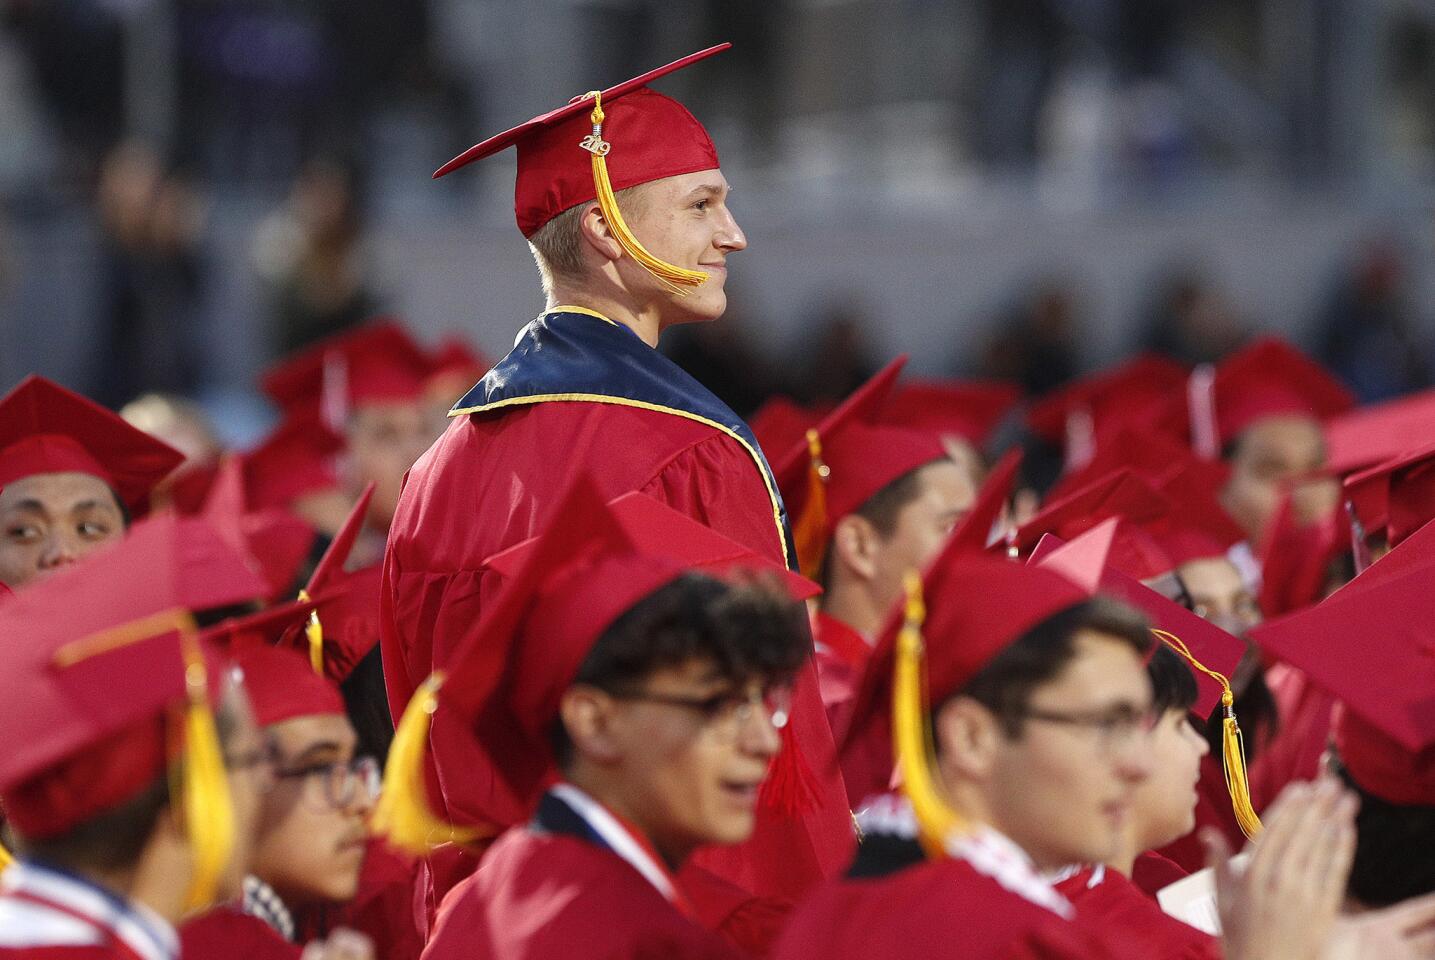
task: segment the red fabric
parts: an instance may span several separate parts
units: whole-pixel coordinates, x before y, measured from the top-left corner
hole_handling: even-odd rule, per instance
[[[834,731],[843,729],[866,664],[872,652],[872,645],[860,634],[844,622],[819,611],[811,620],[815,653],[814,657],[820,693],[830,725]]]
[[[328,715],[346,716],[346,708],[337,686],[329,680],[315,673],[307,659],[294,651],[277,647],[253,646],[234,653],[233,661],[243,671],[245,688],[258,726],[265,727],[301,716]]]
[[[1187,871],[1170,859],[1154,851],[1146,851],[1135,858],[1130,880],[1139,889],[1148,896],[1154,899],[1160,890],[1190,875],[1190,871]]]
[[[1253,804],[1257,811],[1265,809],[1288,783],[1315,779],[1320,770],[1321,760],[1328,744],[1336,698],[1309,680],[1304,673],[1288,664],[1278,663],[1266,670],[1265,679],[1277,706],[1280,728],[1249,765],[1249,780]]]
[[[180,928],[181,956],[195,960],[297,960],[303,950],[297,945],[289,942],[262,920],[232,907],[214,908],[186,922]]]
[[[1123,953],[1151,960],[1218,960],[1223,956],[1219,940],[1165,913],[1158,904],[1118,871],[1105,869],[1097,873],[1089,867],[1056,885],[1057,890],[1071,901],[1077,912],[1074,926],[1097,931],[1118,931]]]
[[[611,852],[574,837],[536,833],[521,827],[506,834],[488,853],[480,871],[462,882],[443,903],[433,935],[421,956],[426,960],[469,960],[475,956],[495,960],[566,960],[577,955],[599,955],[610,960],[676,958],[734,958],[740,955],[722,939],[684,917],[630,865]]]
[[[394,851],[379,839],[370,839],[355,898],[348,903],[336,906],[296,911],[293,919],[304,940],[326,937],[336,928],[343,927],[365,934],[374,943],[374,956],[379,960],[417,960],[423,948],[424,940],[415,910],[415,890],[418,877],[418,863]]]
[[[1435,768],[1429,748],[1415,754],[1349,710],[1339,710],[1334,726],[1334,734],[1337,751],[1348,773],[1366,792],[1393,804],[1409,806],[1435,806]]]
[[[765,957],[770,953],[793,905],[788,902],[756,897],[702,868],[689,863],[677,874],[677,883],[699,922],[704,928],[718,933],[744,954],[755,957]]]
[[[385,564],[381,625],[385,675],[391,709],[398,717],[415,689],[434,668],[445,664],[478,624],[483,607],[492,601],[501,577],[483,566],[484,559],[537,535],[551,519],[559,497],[579,472],[587,472],[607,500],[637,489],[778,563],[784,553],[763,480],[745,451],[729,437],[683,417],[617,405],[579,402],[548,402],[458,418],[410,472],[391,530]],[[821,779],[817,808],[797,824],[760,811],[757,833],[750,842],[699,861],[725,878],[758,894],[795,899],[817,880],[844,868],[853,846],[850,818],[812,668],[800,671],[794,693],[793,729],[810,769]],[[447,816],[457,822],[508,825],[525,821],[532,811],[504,805],[494,784],[474,775],[476,746],[467,727],[440,706],[430,733],[433,775]],[[575,462],[571,452],[585,444],[602,456]]]
[[[352,410],[362,404],[419,401],[431,370],[431,361],[398,320],[384,317],[326,339],[280,361],[261,376],[261,386],[266,395],[288,415],[311,413],[320,414],[331,427],[339,428]]]
[[[117,941],[112,943],[101,945],[74,945],[19,947],[8,947],[0,944],[0,960],[144,960],[140,956]]]
[[[774,953],[775,960],[893,960],[920,957],[935,960],[1008,960],[1113,957],[1110,946],[1046,909],[1008,891],[961,860],[947,860],[914,866],[882,879],[842,881],[828,885],[795,911]]]

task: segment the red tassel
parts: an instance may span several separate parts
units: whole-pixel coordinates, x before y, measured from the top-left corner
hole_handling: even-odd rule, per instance
[[[761,789],[759,800],[760,804],[785,816],[793,818],[799,817],[815,809],[819,785],[800,747],[794,731],[794,721],[790,718],[781,729],[781,749],[773,761]]]

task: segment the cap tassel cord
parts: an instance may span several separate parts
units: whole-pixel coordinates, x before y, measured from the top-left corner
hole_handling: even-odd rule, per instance
[[[790,714],[780,730],[781,749],[772,762],[759,794],[759,802],[766,807],[788,817],[799,817],[815,809],[819,786],[797,740]]]
[[[812,579],[819,578],[827,544],[827,518],[826,483],[831,471],[822,458],[821,440],[817,430],[809,429],[806,434],[810,461],[808,475],[807,493],[800,515],[793,525],[793,537],[800,573]]]
[[[183,762],[171,771],[171,791],[177,791],[188,837],[194,853],[194,872],[185,900],[185,911],[200,910],[214,903],[218,892],[219,881],[229,862],[234,848],[234,818],[227,771],[214,717],[209,701],[207,672],[202,651],[194,634],[187,629],[181,639],[188,699],[182,720]]]
[[[1254,839],[1262,829],[1261,822],[1252,805],[1245,762],[1243,736],[1234,712],[1234,695],[1228,679],[1221,674],[1206,667],[1195,658],[1181,639],[1164,630],[1153,629],[1152,633],[1185,659],[1195,669],[1214,679],[1222,687],[1222,748],[1223,772],[1237,822],[1246,838]]]
[[[922,629],[926,614],[920,575],[913,571],[906,575],[904,621],[897,638],[893,681],[892,722],[894,755],[901,774],[903,791],[911,803],[917,824],[918,838],[930,858],[944,857],[948,842],[965,827],[964,821],[944,798],[937,781],[935,753],[930,734],[924,670],[924,644]]]
[[[14,862],[14,856],[5,848],[3,844],[0,844],[0,872],[3,872],[5,868]]]
[[[324,634],[317,610],[312,610],[307,619],[304,630],[308,645],[309,658],[312,669],[320,676],[324,676],[323,647]],[[312,600],[307,591],[301,590],[298,595],[298,600],[302,603],[307,603]]]
[[[438,707],[438,693],[445,679],[444,673],[436,672],[428,677],[412,697],[397,725],[384,771],[384,789],[372,814],[371,829],[373,833],[385,837],[394,847],[416,855],[425,855],[433,848],[447,841],[466,842],[481,836],[478,830],[458,828],[433,814],[425,779],[424,762],[433,715]]]
[[[591,153],[592,173],[599,207],[615,238],[626,253],[653,276],[670,292],[679,296],[686,296],[690,291],[710,279],[707,273],[683,268],[660,259],[649,252],[633,234],[622,216],[608,172],[605,158],[611,149],[611,143],[602,139],[602,127],[605,117],[601,104],[601,91],[591,91],[584,97],[593,99],[594,107],[591,113],[592,133],[581,141],[580,146]]]

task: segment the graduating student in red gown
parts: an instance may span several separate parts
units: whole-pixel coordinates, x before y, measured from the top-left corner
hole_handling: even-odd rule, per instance
[[[650,498],[635,493],[606,506],[586,481],[564,499],[548,531],[490,561],[503,583],[477,629],[443,676],[427,683],[401,721],[392,756],[416,767],[427,716],[448,712],[469,738],[481,771],[534,819],[508,831],[446,899],[424,957],[526,960],[582,954],[609,957],[715,957],[732,955],[733,946],[698,923],[704,908],[676,875],[700,845],[741,843],[754,828],[765,776],[780,747],[791,675],[807,654],[800,605],[762,585],[735,586],[693,570],[745,566],[781,570],[800,598],[816,587]],[[415,772],[394,761],[376,822],[396,839],[421,842],[432,829],[421,795],[404,790]]]
[[[497,587],[484,559],[534,535],[552,520],[560,492],[581,472],[588,473],[605,500],[635,490],[654,497],[773,561],[792,563],[783,504],[765,458],[745,424],[716,397],[654,349],[662,329],[681,322],[716,322],[725,309],[726,260],[747,242],[726,204],[727,188],[709,135],[683,106],[645,86],[651,79],[722,49],[715,48],[566,106],[475,146],[440,170],[441,174],[512,145],[518,148],[516,210],[518,225],[533,247],[548,295],[544,314],[522,329],[513,348],[455,407],[448,431],[411,469],[393,522],[386,555],[382,646],[390,706],[397,714],[431,670],[442,669],[473,634]],[[752,838],[745,846],[699,853],[694,860],[747,891],[792,900],[841,866],[853,848],[852,824],[810,663],[798,670],[791,723]],[[511,805],[472,759],[464,732],[437,716],[432,733],[434,782],[450,820],[499,828],[526,820],[530,811]]]
[[[202,524],[165,519],[137,525],[123,543],[0,602],[0,634],[26,642],[0,644],[0,724],[9,745],[0,757],[0,798],[17,844],[18,860],[0,874],[0,957],[80,960],[176,960],[180,944],[173,926],[182,914],[236,894],[268,767],[262,741],[242,703],[243,692],[195,630],[191,612],[229,605],[264,595],[263,581]]]

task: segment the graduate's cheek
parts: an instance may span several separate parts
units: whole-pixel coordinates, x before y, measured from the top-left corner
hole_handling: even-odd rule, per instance
[[[1152,733],[1152,753],[1155,758],[1150,777],[1134,789],[1132,815],[1135,819],[1135,835],[1144,849],[1163,846],[1187,834],[1195,825],[1196,786],[1199,778],[1201,757],[1209,751],[1206,741],[1194,731],[1182,710],[1176,709],[1166,713]]]

